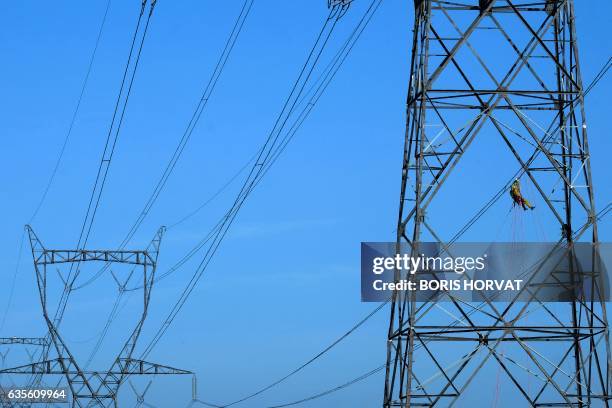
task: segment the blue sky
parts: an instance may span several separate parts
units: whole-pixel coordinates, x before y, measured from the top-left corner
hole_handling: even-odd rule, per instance
[[[246,204],[200,284],[149,360],[197,371],[201,399],[225,403],[272,381],[311,357],[373,308],[359,301],[359,242],[394,240],[399,185],[412,18],[411,1],[385,0],[348,60],[298,135]],[[17,266],[21,233],[42,194],[70,122],[106,2],[13,2],[0,5],[2,70],[0,188],[2,209],[0,312],[4,310],[16,268],[15,292],[0,336],[40,336],[45,334],[27,245]],[[301,0],[288,2],[257,1],[203,118],[161,197],[131,245],[144,247],[160,225],[170,225],[206,200],[251,157],[267,135],[326,13],[326,2]],[[182,133],[242,2],[158,1],[90,246],[116,247],[136,217]],[[62,163],[46,201],[32,226],[49,247],[74,247],[105,138],[139,3],[113,1],[81,109]],[[384,362],[387,320],[386,308],[326,357],[297,376],[245,406],[261,406],[298,399],[346,381]],[[116,294],[110,275],[75,295],[65,322],[66,337],[84,354],[103,325]],[[609,160],[605,152],[612,148],[608,128],[610,79],[606,78],[586,99],[597,201],[600,209],[612,200]],[[611,53],[608,30],[612,6],[603,3],[596,8],[577,1],[576,12],[584,80],[588,83]],[[199,214],[165,234],[158,268],[162,273],[203,237],[230,203],[238,187],[236,182]],[[142,343],[150,337],[197,265],[198,256],[156,288]],[[375,406],[382,398],[382,378],[379,374],[358,385],[305,405],[311,407],[346,406]],[[163,379],[154,381],[149,399],[159,406],[184,406],[190,399],[189,379]],[[340,25],[330,50],[346,37],[369,2],[357,0]],[[485,177],[470,176],[454,193],[483,198],[492,188]],[[133,297],[112,329],[115,337],[129,328],[128,314],[139,305]],[[506,226],[500,222],[476,225],[467,238],[476,240]],[[449,218],[469,215],[460,198],[443,202]],[[495,162],[484,156],[468,169],[472,175]],[[601,239],[611,240],[610,218],[601,224]],[[24,360],[24,350],[14,349],[10,358]],[[113,353],[110,348],[100,356],[101,365]]]

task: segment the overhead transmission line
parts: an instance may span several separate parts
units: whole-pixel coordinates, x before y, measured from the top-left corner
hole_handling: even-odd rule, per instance
[[[242,165],[239,169],[210,196],[204,201],[200,204],[194,209],[183,216],[176,221],[168,225],[167,229],[172,229],[183,223],[196,215],[200,212],[214,200],[232,184],[252,163],[257,157],[257,154],[254,154],[249,160]]]
[[[611,210],[612,212],[612,203],[609,203],[598,213],[597,218],[599,220],[603,219]]]
[[[215,67],[203,91],[200,99],[177,146],[161,176],[135,222],[134,222],[120,246],[124,247],[134,235],[148,214],[164,187],[183,151],[194,131],[227,63],[229,57],[243,28],[245,22],[254,3],[254,0],[246,0],[243,4],[242,8],[235,22],[232,30],[218,59]]]
[[[294,83],[289,95],[286,99],[273,127],[259,152],[258,156],[241,188],[229,210],[222,219],[220,226],[212,237],[212,241],[205,252],[204,256],[196,270],[168,315],[142,354],[143,359],[149,354],[165,333],[183,306],[203,274],[245,201],[264,173],[265,166],[269,164],[281,133],[290,117],[292,111],[299,100],[332,34],[337,23],[347,10],[349,3],[343,3],[331,8],[329,14],[324,22],[313,46]]]
[[[232,29],[218,58],[216,65],[205,86],[201,96],[182,136],[161,177],[136,221],[120,245],[120,249],[124,248],[137,230],[153,205],[163,188],[196,126],[208,102],[225,66],[252,7],[255,0],[245,0],[239,14],[236,18]],[[113,320],[117,317],[119,305],[125,293],[132,291],[120,286],[119,291],[101,334],[98,339],[88,358],[86,366],[90,364],[100,348],[109,331]],[[106,264],[91,278],[74,289],[76,290],[86,286],[93,282],[107,270],[110,264]],[[210,199],[211,201],[220,191]]]
[[[311,396],[307,397],[291,402],[274,405],[267,406],[266,408],[280,408],[298,405],[307,402],[320,398],[344,389],[348,387],[364,380],[378,373],[386,368],[386,364],[383,364],[347,382],[324,391],[318,393]]]
[[[289,113],[293,113],[298,106],[303,108],[275,148],[272,159],[266,165],[263,173],[255,185],[258,184],[292,139],[300,128],[343,64],[381,2],[380,0],[374,0],[360,21],[343,45],[309,89]],[[202,239],[166,271],[155,278],[156,282],[166,278],[177,271],[203,248],[217,234],[229,212],[224,214]],[[169,229],[183,222],[197,213],[225,189],[259,156],[257,151],[227,182],[201,205],[168,227]],[[137,290],[143,287],[139,285],[129,290]]]
[[[143,0],[131,46],[121,83],[119,94],[117,98],[106,140],[88,205],[84,221],[82,225],[77,247],[85,246],[89,238],[95,219],[100,202],[123,122],[137,71],[144,44],[153,12],[156,4],[156,0],[151,0],[150,7],[135,58],[133,68],[130,75],[129,69],[133,59],[133,53],[139,32],[141,21],[145,11],[147,0]],[[128,82],[126,90],[126,81]]]
[[[223,408],[232,406],[244,402],[253,398],[284,382],[284,381],[293,376],[320,358],[352,334],[385,306],[387,305],[388,301],[384,301],[367,315],[359,321],[346,332],[339,337],[326,347],[304,363],[277,380],[262,388],[244,397],[229,403],[221,405]]]
[[[610,56],[606,62],[591,82],[587,87],[584,92],[584,96],[590,92],[599,82],[606,74],[612,65],[612,56]]]

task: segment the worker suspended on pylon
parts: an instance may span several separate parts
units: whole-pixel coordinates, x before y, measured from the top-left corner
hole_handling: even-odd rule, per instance
[[[528,200],[523,197],[521,193],[520,188],[519,180],[515,179],[510,188],[510,195],[513,200],[513,206],[519,205],[525,210],[529,209],[534,210],[535,206],[531,204]]]

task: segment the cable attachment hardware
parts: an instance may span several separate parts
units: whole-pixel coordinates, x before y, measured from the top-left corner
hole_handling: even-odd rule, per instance
[[[328,0],[328,7],[330,10],[330,14],[329,19],[339,19],[345,15],[349,8],[353,0]]]

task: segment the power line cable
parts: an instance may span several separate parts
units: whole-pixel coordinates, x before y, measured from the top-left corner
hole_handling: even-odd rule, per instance
[[[585,91],[584,90],[584,95],[588,94],[599,82],[606,74],[612,65],[612,56],[610,56],[606,62],[595,77],[587,87]]]
[[[174,228],[195,216],[196,215],[213,201],[233,183],[248,167],[257,158],[257,154],[254,154],[248,161],[243,164],[241,168],[232,175],[226,182],[201,204],[193,210],[186,214],[176,221],[168,225],[169,230]]]
[[[387,305],[389,301],[385,301],[379,305],[367,315],[359,321],[346,332],[339,337],[326,347],[304,363],[291,371],[287,374],[279,379],[260,389],[244,397],[222,406],[223,408],[232,406],[244,402],[257,396],[280,384],[289,378],[293,376],[320,358],[352,334],[367,321],[377,313],[385,306]]]
[[[612,203],[608,203],[597,215],[597,219],[600,220],[604,218],[611,210],[612,212]]]
[[[368,23],[381,2],[380,0],[376,0],[376,5],[374,8],[370,7],[356,28],[336,55],[303,98],[298,103],[303,109],[281,140],[281,142],[273,152],[271,161],[267,162],[261,177],[255,182],[255,187],[278,158],[287,145],[293,138],[304,122],[346,59]],[[164,279],[176,271],[203,248],[211,239],[211,234],[217,233],[225,218],[229,216],[229,212],[224,214],[221,218],[202,240],[198,242],[195,246],[166,272],[158,276],[157,281]],[[257,152],[245,165],[246,168],[258,155]],[[170,227],[177,225],[193,214],[191,213]],[[200,208],[207,204],[212,198],[206,201]],[[237,173],[232,178],[231,182],[239,174]],[[305,96],[311,95],[310,100]],[[229,183],[229,182],[224,185],[223,190]],[[140,286],[132,289],[140,289]],[[242,168],[239,173],[243,172]]]
[[[77,247],[86,245],[93,226],[104,188],[123,122],[142,53],[143,48],[156,1],[152,0],[150,8],[136,56],[132,73],[130,77],[126,93],[116,127],[114,130],[115,123],[119,109],[126,80],[128,75],[128,71],[141,20],[145,10],[146,0],[143,0],[135,34],[133,40],[122,80],[119,94],[116,103],[101,159],[84,220],[78,242]]]
[[[232,30],[218,59],[213,72],[206,85],[196,108],[175,150],[162,175],[145,205],[139,216],[130,229],[120,246],[124,247],[134,235],[148,214],[164,187],[194,131],[227,63],[229,57],[243,28],[245,22],[253,5],[254,0],[245,0],[239,15],[236,20]]]
[[[85,76],[83,80],[80,92],[68,129],[61,146],[60,151],[48,181],[41,197],[33,213],[28,222],[30,225],[36,217],[44,203],[55,178],[61,163],[68,143],[73,130],[90,76],[105,25],[112,0],[108,0],[106,5],[101,23],[98,32],[93,50],[91,54]]]
[[[376,374],[385,369],[386,365],[387,364],[383,364],[347,382],[324,391],[302,399],[286,403],[275,405],[268,406],[265,408],[280,408],[298,405],[317,399],[342,390],[349,387],[370,377]]]

